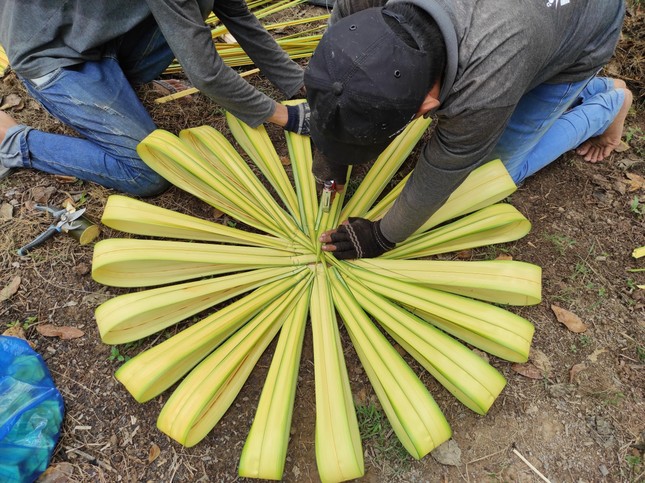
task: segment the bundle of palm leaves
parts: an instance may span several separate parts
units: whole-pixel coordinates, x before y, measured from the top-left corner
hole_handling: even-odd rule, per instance
[[[312,154],[309,137],[286,133],[291,162],[292,180],[263,127],[253,129],[228,114],[228,125],[236,140],[263,175],[257,175],[221,132],[206,126],[188,129],[176,136],[158,129],[141,143],[138,150],[143,160],[169,181],[253,229],[243,230],[182,214],[118,195],[109,198],[102,221],[111,228],[149,238],[112,238],[96,243],[92,276],[100,283],[122,287],[154,287],[115,297],[96,309],[97,323],[104,343],[119,344],[138,340],[185,320],[194,322],[175,335],[126,362],[116,373],[117,378],[140,403],[154,398],[181,380],[159,415],[158,428],[182,444],[190,447],[204,438],[224,415],[270,342],[278,338],[272,361],[240,462],[239,475],[269,479],[282,479],[305,326],[310,323],[313,337],[316,401],[316,455],[322,481],[342,481],[363,475],[363,454],[341,340],[341,321],[398,438],[413,457],[420,458],[451,437],[450,426],[424,384],[388,340],[390,336],[462,403],[479,414],[486,414],[507,381],[495,368],[471,350],[472,346],[509,361],[526,361],[534,329],[531,323],[498,305],[535,305],[541,298],[541,269],[515,260],[471,261],[420,259],[436,254],[515,240],[527,234],[531,224],[512,206],[500,202],[516,188],[499,160],[477,169],[417,233],[380,258],[341,262],[320,249],[319,234],[352,215],[375,219],[383,215],[405,182],[405,178],[386,197],[381,195],[428,126],[429,120],[419,119],[407,127],[381,155],[348,200],[344,194],[336,196],[328,213],[321,209],[311,172]]]

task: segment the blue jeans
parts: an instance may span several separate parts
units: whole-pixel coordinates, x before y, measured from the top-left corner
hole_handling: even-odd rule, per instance
[[[568,151],[575,148],[588,139],[603,133],[614,120],[624,101],[624,91],[615,88],[611,78],[594,77],[589,80],[571,83],[557,84],[541,84],[523,96],[511,117],[509,123],[493,151],[490,159],[501,159],[517,185],[518,184]]]
[[[10,128],[0,147],[0,163],[6,167],[27,167],[54,174],[71,175],[83,180],[95,182],[122,192],[140,196],[152,196],[170,187],[169,183],[148,167],[136,153],[136,145],[157,127],[133,90],[133,85],[141,84],[157,78],[175,58],[151,16],[130,32],[107,45],[103,56],[100,60],[58,69],[38,79],[22,79],[28,91],[52,115],[78,132],[83,138],[47,133],[22,125]]]

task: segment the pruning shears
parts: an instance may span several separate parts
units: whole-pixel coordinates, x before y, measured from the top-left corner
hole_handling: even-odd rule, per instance
[[[54,218],[54,222],[42,233],[33,240],[16,251],[19,256],[26,256],[29,251],[60,232],[67,232],[81,227],[81,223],[75,222],[82,216],[86,209],[84,208],[78,210],[74,209],[68,209],[64,208],[60,210],[46,205],[36,205],[34,209],[49,212]]]

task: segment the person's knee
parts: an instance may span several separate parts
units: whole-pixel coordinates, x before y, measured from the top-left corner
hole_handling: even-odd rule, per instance
[[[138,177],[130,182],[127,187],[124,187],[123,191],[130,195],[141,197],[152,197],[161,194],[167,190],[172,185],[166,179],[155,173],[147,173]]]
[[[137,191],[136,195],[142,197],[151,197],[156,196],[161,194],[170,188],[171,183],[160,177],[156,182],[151,182],[144,185],[140,187]]]
[[[613,79],[613,82],[614,88],[619,89],[617,88],[623,89],[627,89],[627,86],[625,82],[621,79]]]

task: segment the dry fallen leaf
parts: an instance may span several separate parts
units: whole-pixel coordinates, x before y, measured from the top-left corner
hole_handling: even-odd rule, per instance
[[[14,107],[16,111],[24,109],[24,103],[22,99],[19,95],[15,94],[9,94],[4,98],[0,104],[0,110],[6,110]]]
[[[603,354],[607,352],[607,350],[603,348],[604,349],[597,349],[591,354],[587,357],[588,360],[594,363],[598,361],[598,357]]]
[[[543,374],[541,370],[531,363],[526,363],[522,364],[516,363],[511,366],[511,369],[515,372],[525,377],[538,380],[543,378]]]
[[[19,338],[26,340],[26,334],[24,328],[17,324],[13,325],[3,332],[2,335],[7,336],[9,336]]]
[[[577,333],[581,333],[586,331],[588,327],[576,314],[560,307],[556,305],[552,304],[551,308],[555,315],[558,321],[565,325],[571,332]]]
[[[627,143],[626,142],[621,140],[620,144],[616,147],[614,148],[614,152],[619,153],[621,153],[631,149],[631,146]]]
[[[79,329],[73,327],[63,326],[56,326],[52,324],[44,324],[36,327],[36,330],[42,335],[46,337],[58,337],[63,340],[72,339],[78,338],[83,336],[84,332]]]
[[[631,192],[639,190],[645,188],[645,178],[637,174],[633,173],[626,173],[626,175],[629,180],[629,191]]]
[[[38,478],[38,483],[67,483],[75,480],[72,478],[74,474],[74,466],[68,462],[61,462],[49,466],[45,472]]]
[[[552,365],[550,360],[546,354],[538,349],[534,348],[530,348],[529,359],[537,369],[539,369],[544,376],[549,377],[552,371]]]
[[[0,302],[7,300],[17,292],[21,282],[21,277],[17,276],[13,278],[11,282],[0,291]]]
[[[41,204],[47,204],[52,195],[56,192],[56,188],[49,186],[45,187],[39,186],[32,189],[32,196],[35,202]]]
[[[614,182],[614,189],[619,193],[622,195],[626,194],[627,190],[627,184],[621,181],[617,180],[615,181]]]
[[[586,369],[588,367],[583,363],[578,363],[571,367],[570,371],[569,382],[570,384],[574,383],[576,375],[580,372]]]
[[[151,463],[155,461],[159,456],[161,451],[158,445],[154,443],[153,443],[149,451],[149,453],[148,462]]]
[[[69,184],[74,183],[79,180],[77,178],[73,176],[63,175],[54,175],[54,179],[58,182],[64,184]]]
[[[504,253],[502,253],[495,258],[495,260],[513,260],[513,259],[512,255]]]

